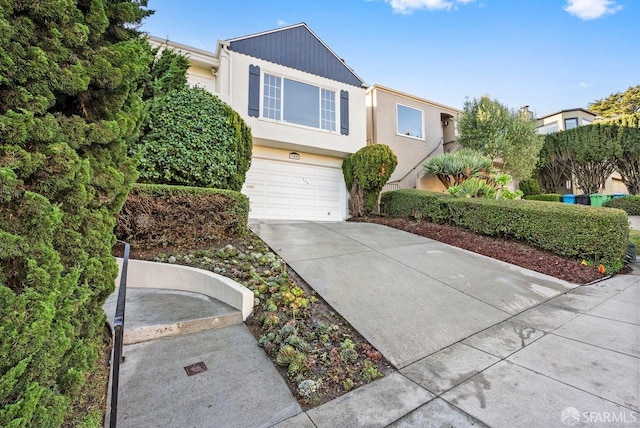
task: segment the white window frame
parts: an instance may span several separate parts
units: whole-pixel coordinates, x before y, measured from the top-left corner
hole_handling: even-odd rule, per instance
[[[424,141],[425,139],[424,120],[425,120],[424,116],[424,111],[421,109],[415,107],[400,103],[396,103],[396,132],[398,136]],[[400,132],[399,126],[399,122],[398,107],[400,106],[414,110],[419,111],[421,116],[421,128],[422,136],[418,137],[408,134]]]
[[[278,73],[273,73],[266,70],[261,74],[260,85],[261,90],[260,97],[260,119],[302,128],[336,134],[340,132],[340,112],[339,89],[323,86],[316,83],[284,76]],[[299,124],[292,122],[284,121],[284,107],[285,93],[284,89],[285,83],[285,79],[309,85],[318,88],[318,101],[319,115],[318,120],[319,126],[317,127]],[[279,113],[280,119],[272,119],[264,115],[264,83],[267,76],[280,79],[280,96]],[[322,118],[323,111],[322,102],[323,91],[333,93],[333,121],[329,121],[333,126],[329,129],[323,128],[323,122],[328,122]]]

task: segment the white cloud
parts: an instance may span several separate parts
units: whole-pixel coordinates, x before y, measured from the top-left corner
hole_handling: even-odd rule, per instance
[[[291,25],[286,21],[278,19],[277,22],[277,26],[279,27],[283,27]]]
[[[385,0],[385,2],[390,4],[394,12],[395,13],[406,14],[410,14],[416,10],[424,9],[431,10],[449,10],[453,7],[457,6],[457,4],[467,4],[476,0]]]
[[[599,18],[607,14],[613,14],[621,10],[624,7],[621,5],[617,5],[615,1],[611,0],[568,0],[564,10],[570,14],[584,20],[590,20]]]

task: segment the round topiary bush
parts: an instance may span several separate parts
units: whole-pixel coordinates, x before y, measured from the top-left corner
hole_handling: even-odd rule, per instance
[[[381,144],[365,146],[343,161],[343,171],[347,188],[351,191],[350,209],[352,216],[361,216],[373,212],[380,192],[397,166],[397,157],[388,146]]]
[[[154,98],[149,101],[148,131],[137,145],[130,151],[140,159],[139,170],[141,182],[161,184],[168,184],[240,190],[250,163],[252,147],[252,138],[249,128],[239,115],[217,97],[199,86],[171,91],[163,96]]]

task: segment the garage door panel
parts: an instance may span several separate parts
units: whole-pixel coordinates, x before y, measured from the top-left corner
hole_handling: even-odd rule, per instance
[[[343,219],[346,194],[343,177],[341,169],[327,167],[261,159],[253,159],[243,191],[249,198],[251,207],[250,216],[256,218],[287,219],[332,220],[338,221]]]

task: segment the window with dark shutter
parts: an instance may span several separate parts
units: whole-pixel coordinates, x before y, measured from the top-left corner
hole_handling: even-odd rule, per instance
[[[248,113],[250,117],[259,117],[260,91],[260,67],[258,66],[250,65],[249,70],[249,86]]]
[[[349,135],[349,95],[348,91],[340,90],[340,130],[342,135]]]

